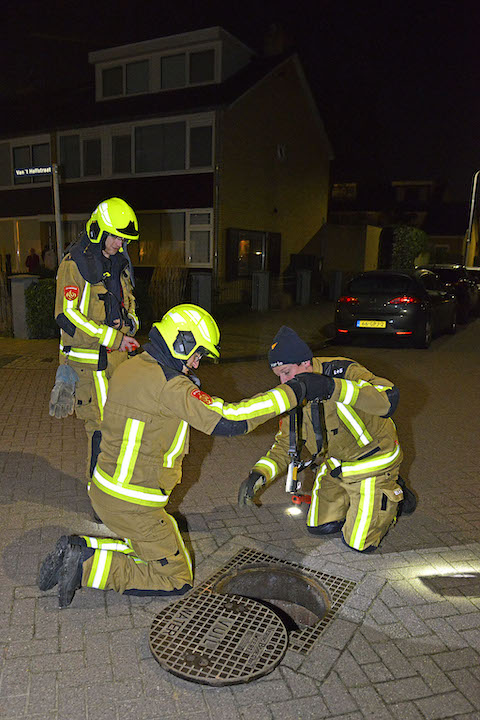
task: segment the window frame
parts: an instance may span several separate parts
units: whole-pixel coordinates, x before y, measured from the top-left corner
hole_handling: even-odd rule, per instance
[[[68,183],[84,181],[100,180],[106,176],[105,139],[105,128],[93,127],[95,128],[83,128],[60,132],[57,137],[57,156],[59,160],[60,169],[62,170],[61,155],[61,138],[75,136],[79,137],[79,156],[80,176],[65,178],[62,171],[62,183]],[[84,165],[84,142],[90,140],[100,140],[100,149],[101,169],[100,174],[94,175],[86,175]]]
[[[52,165],[52,147],[50,135],[45,135],[21,137],[3,141],[9,144],[10,174],[10,185],[1,185],[0,188],[5,189],[11,188],[15,189],[26,188],[31,188],[33,185],[43,187],[47,185],[51,185],[51,175],[41,175],[25,178],[23,182],[15,182],[15,177],[14,172],[15,168],[14,159],[14,150],[27,147],[29,148],[30,165],[32,164],[33,150],[33,146],[42,145],[48,145],[50,159],[49,164]]]
[[[214,218],[213,208],[198,208],[185,210],[185,263],[187,267],[204,268],[213,268],[213,240]],[[193,263],[191,260],[191,231],[209,231],[209,261],[205,263]],[[202,224],[194,224],[191,220],[192,215],[207,213],[210,215],[209,222]]]
[[[100,102],[126,97],[164,92],[191,87],[198,87],[205,85],[217,84],[221,82],[221,60],[222,56],[221,41],[215,40],[190,46],[170,48],[169,50],[146,53],[136,56],[100,62],[96,64],[96,100]],[[185,84],[166,88],[162,87],[161,69],[162,59],[176,55],[184,55],[184,70]],[[197,53],[210,51],[214,52],[213,67],[213,80],[194,82],[190,82],[190,56]],[[148,90],[127,94],[126,81],[127,65],[142,61],[148,61]],[[122,67],[122,93],[118,94],[105,96],[103,85],[103,71],[117,67]]]

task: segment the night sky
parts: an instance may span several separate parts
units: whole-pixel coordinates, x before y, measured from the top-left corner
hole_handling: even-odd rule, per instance
[[[301,58],[334,150],[333,178],[340,181],[437,179],[447,183],[451,199],[469,202],[473,174],[480,168],[480,0],[379,0],[288,2],[265,0],[231,2],[179,0],[115,0],[19,0],[2,4],[1,48],[3,101],[12,92],[29,98],[34,91],[84,85],[93,80],[93,69],[88,63],[88,51],[216,25],[222,26],[255,50],[262,52],[264,36],[272,22],[281,26]]]

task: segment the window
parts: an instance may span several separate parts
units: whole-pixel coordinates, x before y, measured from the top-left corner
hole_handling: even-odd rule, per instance
[[[102,142],[101,137],[94,137],[92,131],[88,131],[81,134],[59,136],[59,153],[62,176],[65,180],[86,177],[98,177],[102,175]]]
[[[190,53],[189,60],[189,80],[190,84],[205,83],[213,82],[215,74],[214,61],[215,63],[215,51],[212,49],[204,51]]]
[[[13,169],[17,168],[34,167],[46,167],[50,165],[50,148],[49,143],[37,143],[39,144],[26,145],[13,148]],[[45,175],[17,177],[14,174],[14,184],[21,184],[40,183],[50,182],[50,175]]]
[[[278,275],[280,271],[281,234],[259,231],[253,231],[230,228],[227,232],[226,259],[226,279],[230,280],[250,276],[253,271],[268,270],[273,274]]]
[[[139,62],[129,63],[126,66],[126,95],[149,92],[149,60],[137,61]]]
[[[210,264],[210,230],[194,230],[190,229],[189,256],[189,262],[194,265],[205,264]]]
[[[129,133],[128,135],[112,136],[112,169],[113,173],[124,173],[128,174],[131,173],[131,137]]]
[[[172,55],[161,58],[161,88],[166,89],[177,88],[185,86],[185,54]]]
[[[116,96],[123,94],[123,66],[117,66],[105,69],[102,72],[102,93],[104,98]]]
[[[102,168],[101,147],[101,139],[88,139],[83,141],[83,176],[96,176],[101,175]]]
[[[145,57],[141,59],[125,58],[112,65],[107,61],[97,64],[96,72],[97,92],[97,98],[103,100],[144,93],[154,93],[215,82],[217,74],[217,47],[203,47],[206,49],[177,49],[163,54],[159,52],[152,52],[149,57]]]
[[[134,264],[155,266],[166,250],[178,264],[201,267],[212,267],[212,222],[213,212],[209,209],[193,211],[188,210],[178,211],[166,211],[158,213],[140,213],[139,218],[140,237],[138,242],[132,242],[129,246],[129,254]]]
[[[205,126],[203,127],[192,127],[190,130],[190,167],[208,167],[212,165],[212,126]]]
[[[135,172],[169,171],[185,169],[185,133],[186,125],[184,121],[176,123],[167,123],[148,126],[142,126],[135,128]]]
[[[76,178],[80,177],[80,136],[77,135],[60,136],[60,161],[63,171],[63,176],[65,179]]]
[[[18,168],[24,168],[30,166],[30,146],[23,146],[19,147],[13,148],[13,162],[14,170]],[[29,184],[31,181],[30,177],[16,177],[14,174],[14,180],[15,184]]]

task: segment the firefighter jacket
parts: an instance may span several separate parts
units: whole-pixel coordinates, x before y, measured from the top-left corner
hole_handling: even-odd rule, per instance
[[[288,385],[280,385],[274,389],[237,403],[228,403],[217,397],[212,397],[203,391],[184,373],[160,363],[148,352],[143,352],[117,368],[110,382],[108,395],[104,410],[101,450],[92,480],[96,487],[114,498],[143,506],[162,507],[167,504],[170,492],[181,479],[183,457],[188,453],[190,426],[206,434],[233,434],[249,432],[264,422],[289,410],[297,404],[295,393]]]
[[[91,243],[85,235],[62,260],[58,270],[55,309],[55,319],[61,330],[60,345],[60,354],[72,364],[79,363],[80,367],[103,371],[107,366],[107,349],[118,349],[125,334],[134,335],[138,328],[139,324],[135,311],[135,302],[127,259],[120,252],[108,259],[104,258],[100,244]],[[120,320],[120,326],[116,330],[113,326],[115,320]]]
[[[308,451],[313,455],[319,454],[321,461],[327,460],[333,476],[341,476],[346,481],[355,481],[380,474],[393,467],[398,467],[402,459],[402,452],[399,445],[395,425],[390,416],[398,405],[398,389],[388,380],[376,376],[356,362],[342,357],[332,358],[313,358],[313,371],[334,378],[335,387],[332,396],[320,404],[320,448],[315,434],[312,416],[312,402],[303,407],[302,438]],[[264,476],[268,484],[286,471],[289,463],[289,418],[282,418],[274,443],[268,453],[255,464],[253,470]]]

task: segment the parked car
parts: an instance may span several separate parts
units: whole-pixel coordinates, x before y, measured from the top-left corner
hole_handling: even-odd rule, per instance
[[[476,283],[478,291],[478,295],[477,314],[480,314],[480,267],[466,267],[467,273],[470,279]]]
[[[421,267],[432,271],[437,274],[444,283],[453,290],[456,296],[458,305],[457,315],[459,323],[467,323],[470,314],[478,312],[479,304],[479,290],[476,281],[469,276],[465,266],[458,264],[428,264]]]
[[[356,276],[348,283],[346,293],[339,298],[336,304],[334,323],[337,339],[343,340],[360,335],[370,336],[385,335],[411,339],[416,347],[423,348],[429,347],[433,335],[443,332],[454,333],[456,329],[456,320],[457,306],[455,295],[433,272],[425,269],[417,269],[413,271],[393,270],[380,270],[364,272]]]

